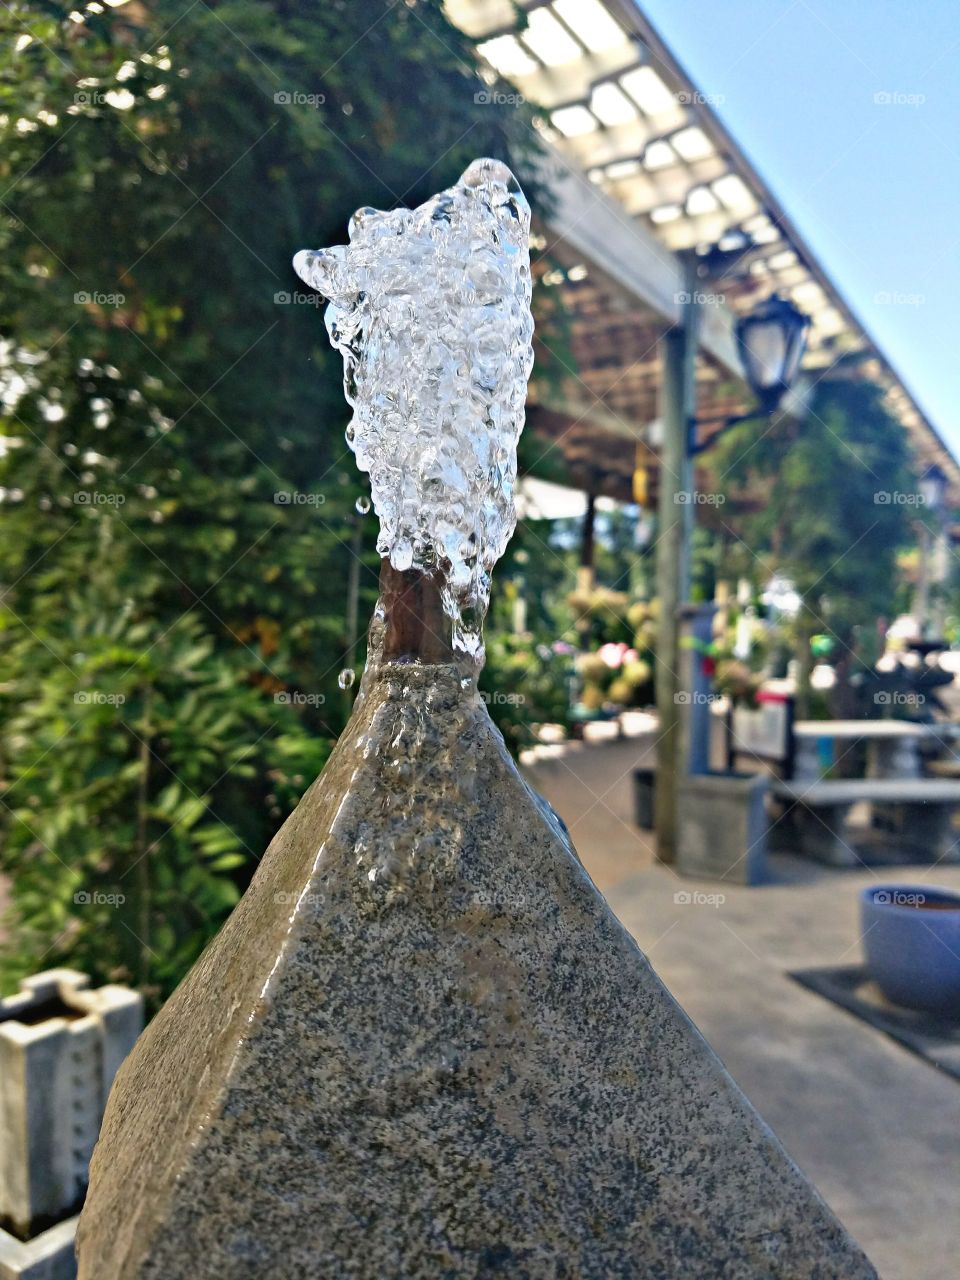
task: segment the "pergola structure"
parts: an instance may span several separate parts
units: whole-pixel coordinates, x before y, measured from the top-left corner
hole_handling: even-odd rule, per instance
[[[571,338],[576,372],[549,389],[534,379],[528,421],[547,449],[562,452],[570,478],[587,492],[631,500],[635,477],[658,477],[657,592],[659,603],[656,676],[659,723],[656,805],[658,857],[667,862],[676,856],[677,779],[704,756],[702,718],[695,710],[688,725],[678,710],[681,662],[680,629],[692,614],[688,603],[693,490],[704,487],[694,473],[691,444],[702,444],[729,418],[752,407],[734,337],[736,321],[774,293],[790,301],[811,320],[801,375],[780,406],[787,414],[804,412],[813,386],[844,359],[844,370],[882,386],[889,410],[908,432],[918,471],[936,467],[945,475],[947,504],[960,504],[960,468],[940,435],[827,275],[774,196],[634,0],[518,0],[527,22],[518,25],[515,0],[445,0],[450,18],[477,43],[493,94],[508,83],[534,108],[547,157],[541,176],[554,198],[542,242],[541,284],[563,292],[573,327]],[[591,543],[592,501],[585,522],[585,547]]]
[[[509,81],[528,102],[543,110],[537,122],[550,157],[544,176],[557,202],[543,237],[558,265],[543,282],[563,292],[573,319],[572,343],[578,375],[550,396],[534,384],[529,427],[561,448],[572,478],[588,490],[629,501],[637,449],[655,466],[658,443],[649,430],[660,414],[661,371],[659,338],[681,321],[688,279],[683,257],[694,254],[699,270],[700,331],[696,359],[696,415],[706,425],[745,409],[750,402],[732,337],[734,319],[774,291],[791,299],[812,320],[803,368],[808,387],[850,352],[863,356],[857,371],[885,388],[888,407],[908,432],[920,471],[937,464],[948,477],[948,500],[960,504],[960,468],[932,423],[841,295],[759,175],[634,0],[519,0],[528,24],[518,35],[513,0],[446,0],[449,17],[472,38],[489,67],[491,84]]]

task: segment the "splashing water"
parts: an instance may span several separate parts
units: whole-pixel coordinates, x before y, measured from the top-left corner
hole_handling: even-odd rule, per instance
[[[293,265],[304,281],[331,301],[324,315],[331,342],[343,353],[345,396],[355,412],[346,434],[360,469],[370,474],[373,505],[381,522],[377,549],[399,572],[413,568],[441,574],[444,609],[453,621],[454,646],[478,657],[482,654],[480,624],[489,602],[490,575],[515,529],[516,446],[523,425],[526,387],[533,360],[529,239],[530,209],[510,170],[500,162],[484,159],[471,163],[457,184],[413,210],[359,210],[349,222],[350,245],[297,253]]]

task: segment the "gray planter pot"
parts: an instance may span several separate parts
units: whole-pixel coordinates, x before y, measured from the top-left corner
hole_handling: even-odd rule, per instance
[[[760,883],[765,877],[768,823],[765,802],[768,779],[762,774],[713,773],[693,776],[681,780],[678,791],[677,844],[676,869],[684,875],[744,884]]]

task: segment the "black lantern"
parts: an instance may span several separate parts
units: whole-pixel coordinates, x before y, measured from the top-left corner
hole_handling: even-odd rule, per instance
[[[920,479],[919,484],[920,495],[925,506],[934,512],[938,512],[942,507],[946,493],[947,481],[946,475],[936,464],[932,464]]]
[[[768,415],[776,409],[785,393],[794,382],[805,347],[809,319],[789,301],[774,294],[751,313],[738,319],[736,326],[737,346],[746,377],[764,412]]]

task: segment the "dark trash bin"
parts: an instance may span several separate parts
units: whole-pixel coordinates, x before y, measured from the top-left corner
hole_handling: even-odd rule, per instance
[[[634,809],[635,823],[639,828],[650,831],[655,828],[654,804],[655,782],[656,771],[652,768],[638,768],[633,771],[634,797]]]

